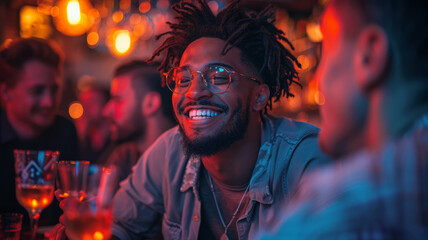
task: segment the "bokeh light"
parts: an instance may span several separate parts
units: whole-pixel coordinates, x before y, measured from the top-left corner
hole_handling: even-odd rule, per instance
[[[96,46],[98,44],[99,40],[99,34],[96,32],[90,32],[89,34],[88,32],[87,38],[87,42],[89,46]]]
[[[308,36],[309,39],[313,42],[319,42],[323,40],[323,36],[321,31],[320,26],[317,22],[311,22],[306,25],[306,32]]]
[[[114,22],[118,23],[123,20],[124,15],[122,11],[116,11],[112,16],[112,18]]]
[[[84,110],[83,111],[83,107],[81,103],[77,101],[73,102],[72,102],[69,107],[69,114],[71,118],[76,119],[80,118],[83,114]]]
[[[70,0],[67,4],[67,18],[68,22],[72,25],[76,25],[81,21],[80,6],[79,2],[76,0]]]
[[[149,1],[143,1],[145,2],[141,2],[139,6],[139,11],[142,13],[146,13],[150,11],[151,7],[151,5]]]
[[[115,40],[115,47],[118,52],[122,54],[126,52],[130,49],[131,41],[131,39],[130,34],[128,30],[120,30],[122,31],[118,31]]]
[[[52,8],[51,13],[54,20],[55,25],[58,30],[64,34],[70,36],[78,36],[83,34],[87,32],[94,24],[96,20],[99,15],[98,11],[94,11],[91,3],[87,0],[59,0],[56,6]]]

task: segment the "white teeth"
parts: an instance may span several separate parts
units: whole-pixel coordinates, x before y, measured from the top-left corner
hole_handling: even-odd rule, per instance
[[[197,109],[192,109],[194,110],[190,110],[188,114],[190,119],[204,119],[217,116],[218,114],[219,113],[211,110],[202,109],[195,110]]]

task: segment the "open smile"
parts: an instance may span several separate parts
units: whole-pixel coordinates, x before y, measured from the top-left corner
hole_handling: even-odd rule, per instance
[[[219,115],[221,113],[218,111],[210,109],[202,108],[200,109],[191,109],[185,113],[186,117],[192,120],[206,119],[215,117]]]
[[[184,124],[188,126],[188,127],[195,128],[209,128],[213,126],[218,121],[220,116],[225,113],[223,110],[214,106],[205,106],[198,105],[194,106],[189,106],[184,109],[183,114],[187,123]]]

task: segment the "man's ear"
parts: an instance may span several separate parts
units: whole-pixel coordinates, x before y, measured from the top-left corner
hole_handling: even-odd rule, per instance
[[[142,108],[142,112],[143,116],[150,116],[154,114],[161,108],[162,104],[162,99],[159,93],[155,92],[149,92],[143,97],[141,106]]]
[[[255,99],[253,107],[254,112],[255,111],[260,111],[264,109],[269,99],[270,93],[269,87],[265,84],[260,84],[256,89]]]
[[[380,27],[376,25],[369,25],[360,32],[357,42],[354,63],[358,84],[364,92],[368,91],[377,85],[382,82],[386,70],[388,66],[388,39],[384,30]]]

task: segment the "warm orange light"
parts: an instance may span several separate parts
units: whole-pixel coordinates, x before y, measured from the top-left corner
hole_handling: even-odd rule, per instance
[[[98,11],[94,11],[92,6],[89,0],[58,0],[57,5],[51,9],[51,14],[53,17],[56,28],[61,32],[66,35],[72,36],[76,36],[81,35],[88,31],[99,17]]]
[[[70,0],[67,5],[67,18],[68,22],[72,25],[76,25],[81,21],[80,6],[79,2],[76,0]]]
[[[140,36],[144,34],[145,32],[145,26],[140,24],[135,26],[134,27],[133,32],[136,36]]]
[[[4,47],[8,48],[7,47],[13,42],[13,39],[12,38],[8,38],[6,39],[5,39],[1,46]]]
[[[309,68],[310,64],[308,57],[304,55],[300,55],[297,59],[298,61],[301,65],[301,70],[305,71],[306,70]]]
[[[59,11],[60,12],[58,7],[56,6],[51,8],[51,13],[52,17],[57,17],[59,15]]]
[[[327,9],[324,13],[322,30],[328,32],[330,36],[334,37],[338,36],[340,27],[339,24],[339,20],[336,12],[330,9],[332,8],[327,8]]]
[[[146,1],[145,2],[141,2],[139,6],[139,11],[142,13],[146,13],[150,11],[151,7],[151,6],[150,2]]]
[[[99,40],[99,36],[97,32],[90,32],[87,36],[87,41],[88,45],[93,46],[97,45],[97,44]]]
[[[315,103],[321,106],[325,104],[325,97],[323,95],[320,91],[316,91],[314,97]]]
[[[135,14],[132,14],[129,20],[130,24],[135,25],[140,23],[141,21],[141,15],[137,13],[133,13]]]
[[[76,119],[80,118],[83,114],[83,111],[84,113],[83,107],[80,102],[74,102],[70,104],[69,109],[69,114],[71,118]]]
[[[309,39],[313,42],[319,42],[323,40],[323,36],[321,31],[320,26],[319,24],[315,22],[311,22],[306,25],[306,32],[308,36]]]
[[[42,202],[44,205],[48,204],[48,199],[47,198],[44,198],[43,197]]]
[[[23,38],[35,37],[47,39],[51,34],[52,30],[50,20],[50,16],[45,14],[38,11],[37,7],[29,6],[23,6],[20,10],[19,16],[20,18],[20,36]]]
[[[131,44],[131,38],[130,34],[128,30],[120,30],[116,32],[115,41],[115,48],[119,54],[123,54],[130,50]]]
[[[122,20],[124,16],[122,11],[116,11],[112,16],[113,21],[117,23],[121,21],[122,21]]]
[[[93,238],[95,240],[103,240],[104,238],[103,234],[100,232],[98,231],[94,233]]]
[[[31,204],[33,208],[37,208],[38,206],[38,201],[36,199],[32,199]]]
[[[120,9],[125,10],[129,9],[131,5],[131,0],[121,0],[119,4]]]

